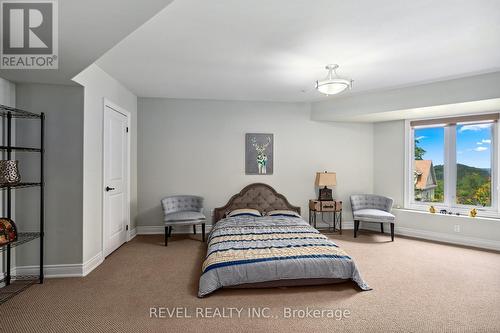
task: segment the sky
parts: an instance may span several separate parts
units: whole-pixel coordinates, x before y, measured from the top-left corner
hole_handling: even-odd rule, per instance
[[[479,168],[490,168],[491,160],[491,124],[467,124],[456,126],[457,154],[457,163],[463,164]],[[419,142],[419,146],[426,150],[423,158],[432,160],[434,165],[438,165],[443,164],[444,156],[444,127],[436,127],[434,128],[427,128],[415,129],[415,137]]]

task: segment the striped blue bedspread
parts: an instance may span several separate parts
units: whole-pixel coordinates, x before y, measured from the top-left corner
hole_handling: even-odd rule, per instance
[[[363,291],[371,289],[363,280],[352,258],[332,241],[312,227],[301,218],[280,216],[264,217],[238,216],[224,219],[216,223],[208,238],[208,248],[200,279],[198,296],[202,297],[211,293],[220,288],[244,284],[291,279],[352,279]]]

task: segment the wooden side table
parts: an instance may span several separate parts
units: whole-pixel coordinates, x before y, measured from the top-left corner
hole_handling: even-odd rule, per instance
[[[335,200],[323,201],[314,199],[309,201],[309,224],[312,225],[316,228],[317,223],[317,213],[320,213],[323,221],[323,213],[328,213],[333,215],[333,232],[337,232],[337,222],[338,224],[338,230],[341,235],[342,233],[342,201]],[[329,226],[328,230],[330,230],[330,224],[331,223],[327,222]]]

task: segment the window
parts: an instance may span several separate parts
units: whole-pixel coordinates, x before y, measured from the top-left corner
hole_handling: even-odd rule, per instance
[[[409,128],[410,132],[409,139],[408,176],[407,207],[419,209],[427,209],[432,204],[439,208],[461,213],[474,207],[484,211],[497,211],[497,186],[495,186],[497,177],[497,150],[496,137],[498,114],[485,115],[411,121]]]
[[[470,205],[487,207],[491,207],[492,201],[491,187],[492,179],[491,175],[492,165],[492,151],[491,147],[492,137],[492,123],[483,123],[485,124],[456,125],[456,194],[455,203],[462,205]]]
[[[443,203],[444,198],[443,177],[444,155],[444,127],[432,127],[428,128],[419,128],[414,130],[414,164],[413,168],[414,194],[414,200],[417,202],[438,202]]]

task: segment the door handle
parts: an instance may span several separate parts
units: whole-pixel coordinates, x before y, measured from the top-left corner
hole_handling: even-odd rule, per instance
[[[108,186],[106,186],[105,190],[108,192],[114,190],[116,189]]]

